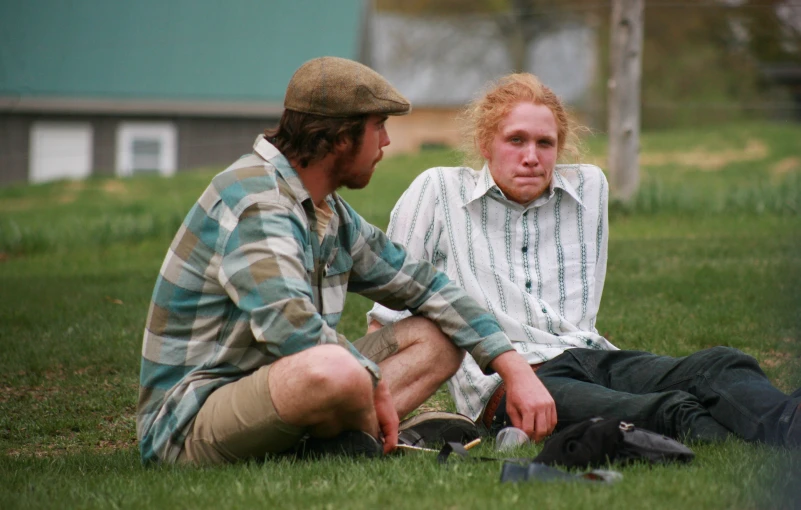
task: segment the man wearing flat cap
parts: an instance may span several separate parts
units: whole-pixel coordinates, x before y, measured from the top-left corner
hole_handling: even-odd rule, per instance
[[[428,262],[415,260],[359,215],[335,191],[342,186],[359,190],[367,185],[390,140],[384,124],[388,116],[408,114],[411,104],[380,75],[359,62],[324,56],[304,63],[289,81],[280,125],[257,138],[252,152],[215,177],[188,214],[172,242],[157,279],[147,319],[142,352],[137,431],[143,463],[218,464],[300,451],[378,456],[396,449],[400,419],[415,409],[455,373],[466,350],[486,373],[497,372],[507,383],[507,409],[516,425],[532,433],[534,416],[545,413],[552,429],[557,420],[553,401],[538,397],[538,380],[490,314]],[[352,342],[335,331],[349,290],[393,309],[414,311],[414,316]],[[473,426],[468,419],[436,417],[440,429]]]

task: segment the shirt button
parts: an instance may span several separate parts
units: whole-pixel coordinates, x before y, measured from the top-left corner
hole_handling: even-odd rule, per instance
[[[528,246],[526,245],[525,244],[522,248],[522,252],[525,253],[527,253],[528,249]]]
[[[525,283],[526,288],[529,289],[532,287],[532,282],[529,280],[528,279]]]

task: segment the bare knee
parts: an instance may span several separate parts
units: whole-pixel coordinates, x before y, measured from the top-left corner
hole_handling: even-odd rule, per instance
[[[358,406],[370,405],[372,401],[372,377],[366,369],[350,352],[338,345],[326,345],[316,348],[319,359],[313,360],[305,374],[309,388],[316,393],[321,393],[327,396],[326,400],[333,403],[338,402],[345,402],[354,404]]]
[[[464,350],[456,346],[441,330],[433,321],[422,317],[411,317],[396,323],[395,329],[400,351],[413,345],[427,351],[427,359],[432,363],[432,368],[440,373],[447,374],[446,378],[454,374],[461,364],[465,354]]]
[[[282,418],[293,424],[308,425],[317,421],[323,416],[345,412],[364,412],[372,407],[373,395],[372,376],[346,348],[336,345],[321,345],[281,359],[270,368],[269,387],[275,407]]]

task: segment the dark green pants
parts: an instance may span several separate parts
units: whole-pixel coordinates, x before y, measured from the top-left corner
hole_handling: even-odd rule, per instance
[[[735,349],[716,346],[685,357],[676,358],[637,351],[602,351],[587,349],[571,349],[542,365],[536,373],[556,401],[559,428],[597,416],[625,419],[640,427],[675,438],[706,441],[720,440],[732,433],[748,441],[759,441],[776,445],[786,445],[790,427],[801,429],[801,412],[796,412],[801,404],[801,395],[789,396],[772,386],[755,359]],[[801,432],[793,430],[793,436]]]

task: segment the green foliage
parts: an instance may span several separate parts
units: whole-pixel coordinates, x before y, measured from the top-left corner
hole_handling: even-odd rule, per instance
[[[640,156],[641,184],[637,194],[629,204],[612,203],[609,214],[721,214],[742,213],[753,214],[774,213],[784,215],[798,215],[801,211],[801,147],[797,144],[801,136],[801,126],[789,123],[729,123],[711,128],[698,127],[680,130],[651,131],[642,134]],[[604,137],[590,140],[588,159],[604,167],[606,150]]]
[[[692,508],[749,508],[792,509],[798,493],[787,473],[798,473],[801,466],[798,456],[733,442],[719,447],[697,447],[698,459],[687,467],[661,467],[635,466],[624,470],[624,480],[614,485],[558,483],[499,484],[499,463],[456,463],[442,468],[432,458],[418,455],[373,461],[328,460],[311,463],[286,460],[200,470],[167,467],[143,470],[132,452],[97,455],[80,454],[68,457],[11,459],[0,457],[0,472],[8,473],[0,482],[0,504],[5,508],[224,508],[372,509],[467,508],[522,508],[535,507],[570,510],[622,506],[659,509]],[[515,452],[516,455],[533,455],[534,449]],[[479,447],[481,456],[492,454],[491,450]]]
[[[207,172],[194,172],[180,177],[181,187],[164,187],[165,179],[152,176],[122,180],[95,178],[85,181],[65,181],[33,186],[17,186],[0,189],[0,251],[12,254],[28,254],[71,249],[78,247],[101,247],[119,243],[136,243],[149,239],[172,238],[189,207],[208,183],[211,174]]]
[[[379,508],[517,508],[535,505],[547,508],[595,508],[615,505],[639,508],[792,508],[797,505],[801,458],[796,453],[732,441],[719,445],[693,445],[698,457],[690,466],[622,467],[624,478],[619,484],[498,484],[500,464],[455,462],[442,468],[428,455],[395,456],[378,461],[332,459],[315,462],[279,460],[207,469],[141,466],[135,441],[135,410],[142,331],[155,278],[177,223],[208,183],[212,172],[183,173],[173,178],[106,179],[0,189],[0,389],[0,508]],[[620,347],[680,355],[714,345],[731,345],[756,357],[774,383],[787,392],[801,386],[801,256],[801,217],[798,213],[798,127],[743,124],[706,131],[648,133],[643,139],[644,185],[640,201],[626,211],[615,210],[611,218],[610,262],[598,328]],[[425,167],[458,164],[459,154],[436,151],[384,160],[367,190],[342,192],[370,221],[385,227],[391,206],[409,183]],[[351,339],[363,335],[368,300],[350,295],[339,330]],[[424,406],[437,409],[454,408],[443,388]],[[599,138],[590,142],[590,159],[603,160],[604,142]],[[491,439],[478,447],[477,455],[494,455]],[[511,454],[532,457],[539,448],[531,445]]]
[[[765,66],[774,65],[801,66],[801,28],[776,14],[786,0],[698,1],[645,2],[642,59],[641,120],[646,129],[710,126],[732,121],[798,117],[801,106],[784,85],[773,83],[764,73]],[[605,119],[605,99],[608,92],[611,3],[607,0],[571,0],[567,2],[552,2],[539,0],[376,0],[375,7],[378,11],[403,13],[412,16],[427,17],[431,16],[450,17],[466,15],[483,18],[500,26],[499,35],[506,43],[513,63],[522,57],[514,54],[515,38],[521,36],[528,42],[558,26],[582,23],[597,29],[597,75],[592,93],[577,107],[596,119]],[[538,69],[525,69],[538,74]],[[518,64],[528,61],[524,57]]]

